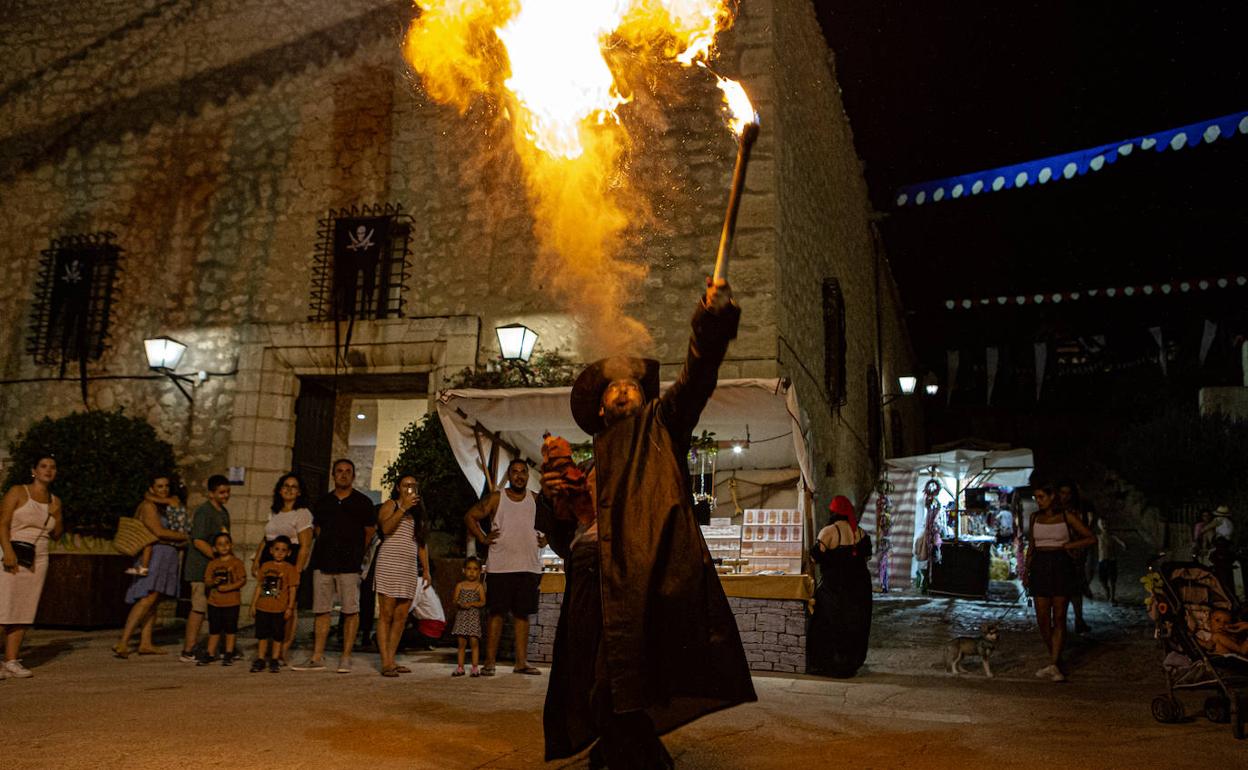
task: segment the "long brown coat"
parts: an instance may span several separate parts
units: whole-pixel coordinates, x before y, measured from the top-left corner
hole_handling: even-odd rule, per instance
[[[608,686],[616,713],[645,709],[660,735],[706,714],[756,698],[736,624],[693,512],[686,460],[692,432],[715,387],[718,370],[731,339],[735,338],[740,312],[735,305],[713,315],[700,303],[692,322],[693,329],[686,363],[675,383],[658,399],[647,403],[638,415],[615,422],[593,438],[597,491],[603,649],[598,687]],[[581,706],[586,700],[568,673],[578,652],[569,642],[569,589],[557,631],[545,718],[547,758],[567,756],[584,748],[595,737]]]

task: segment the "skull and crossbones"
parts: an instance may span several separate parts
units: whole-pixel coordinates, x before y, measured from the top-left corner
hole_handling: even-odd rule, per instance
[[[365,228],[365,226],[361,225],[356,228],[355,234],[347,233],[350,241],[346,248],[351,251],[360,251],[369,249],[375,245],[373,241],[374,230]]]
[[[83,279],[79,260],[75,259],[66,265],[61,280],[66,283],[77,283]]]

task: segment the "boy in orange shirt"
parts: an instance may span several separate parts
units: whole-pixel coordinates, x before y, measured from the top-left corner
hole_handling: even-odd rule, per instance
[[[235,645],[241,601],[241,590],[246,581],[246,568],[243,562],[232,554],[232,539],[228,532],[220,532],[213,538],[213,550],[218,556],[208,563],[203,576],[207,593],[209,632],[205,654],[196,664],[202,666],[214,662],[222,635],[225,639],[225,650],[222,656],[223,665],[231,666],[235,658]]]
[[[299,575],[294,566],[287,561],[291,548],[289,536],[279,535],[268,543],[271,560],[262,564],[257,573],[257,582],[251,605],[251,614],[255,621],[256,637],[258,641],[258,655],[250,669],[253,674],[262,671],[267,667],[271,673],[280,673],[280,657],[287,619],[293,616]]]

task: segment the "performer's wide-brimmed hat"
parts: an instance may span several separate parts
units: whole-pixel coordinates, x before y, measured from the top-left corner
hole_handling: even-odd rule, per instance
[[[579,427],[591,436],[599,432],[606,426],[600,413],[602,395],[608,385],[613,381],[624,379],[634,379],[640,383],[644,400],[649,401],[659,396],[659,362],[655,360],[629,357],[611,357],[599,360],[587,366],[578,376],[573,386],[570,400],[573,417]]]
[[[1220,505],[1215,509],[1214,514],[1218,516],[1229,516],[1230,510],[1227,505]]]

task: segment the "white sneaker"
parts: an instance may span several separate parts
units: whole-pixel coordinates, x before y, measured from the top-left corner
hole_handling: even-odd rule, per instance
[[[1053,671],[1051,675],[1051,678],[1053,682],[1061,683],[1066,681],[1066,677],[1060,670],[1053,666]]]
[[[349,657],[340,657],[335,673],[343,674],[347,674],[351,673],[352,667],[352,659]]]
[[[33,677],[33,673],[23,666],[19,660],[10,660],[3,663],[3,668],[7,676],[13,678],[29,678]]]
[[[1055,673],[1059,673],[1055,665],[1050,664],[1036,671],[1035,676],[1039,678],[1051,678]]]

